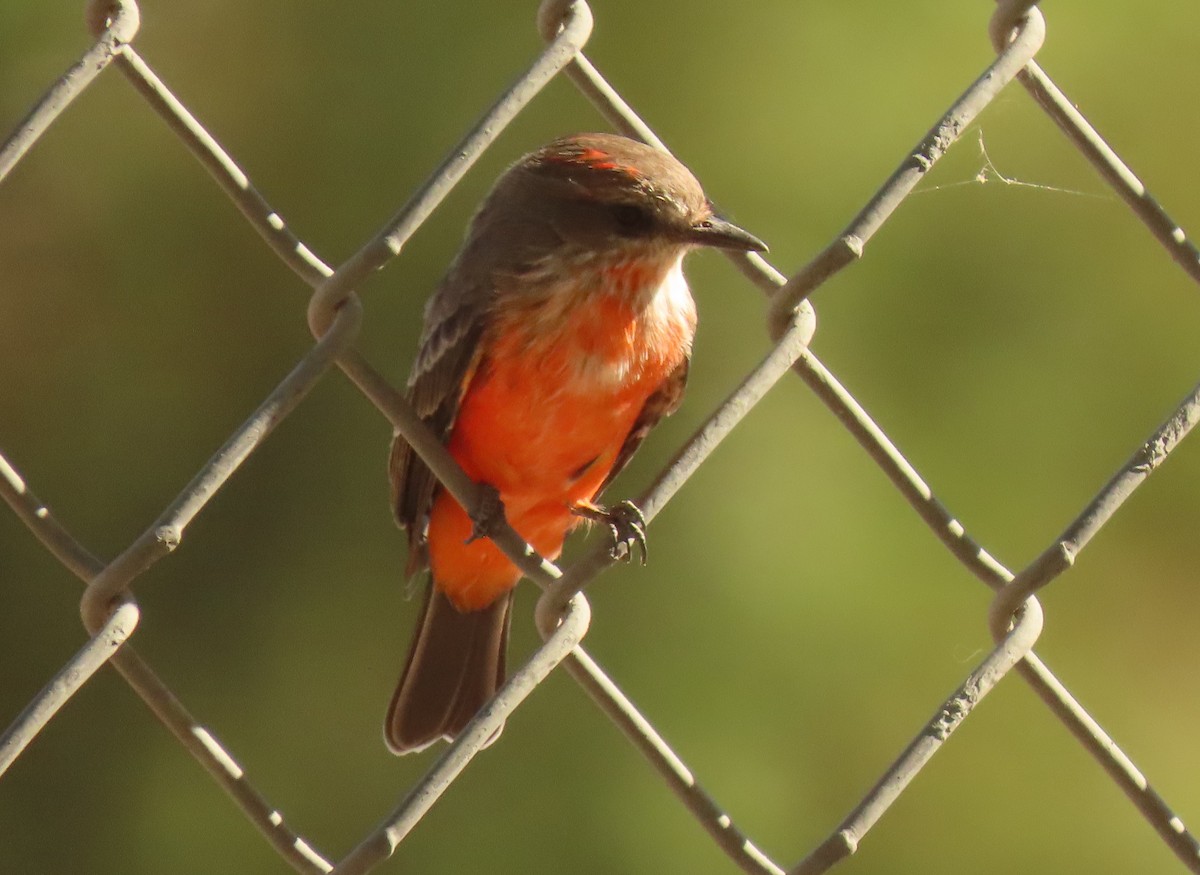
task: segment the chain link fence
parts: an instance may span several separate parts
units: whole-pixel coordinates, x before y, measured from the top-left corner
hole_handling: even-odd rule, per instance
[[[817,322],[808,296],[863,255],[868,244],[939,160],[998,96],[1023,88],[1175,262],[1193,279],[1200,280],[1200,255],[1179,226],[1034,60],[1046,36],[1042,14],[1028,3],[999,2],[989,25],[997,55],[912,148],[844,230],[798,271],[787,277],[757,254],[731,256],[738,270],[767,296],[771,347],[636,500],[652,521],[733,429],[789,372],[826,406],[954,559],[994,592],[986,618],[995,646],[973,659],[948,699],[927,702],[928,720],[912,727],[912,739],[823,841],[770,856],[703,786],[704,766],[694,772],[580,644],[592,621],[584,589],[612,563],[602,538],[595,539],[561,569],[533,554],[513,531],[501,527],[492,537],[543,591],[536,612],[544,643],[514,673],[499,695],[409,789],[403,800],[346,853],[330,851],[305,834],[303,823],[285,821],[254,780],[254,770],[188,710],[132,643],[144,613],[129,587],[180,545],[190,525],[253,454],[327,376],[340,370],[391,425],[405,435],[450,491],[469,509],[479,500],[475,487],[419,422],[393,386],[356,346],[365,317],[358,293],[370,275],[401,254],[415,233],[507,125],[556,77],[566,77],[614,129],[663,148],[656,134],[582,53],[593,28],[592,10],[581,0],[546,0],[537,17],[546,46],[391,220],[338,265],[323,261],[289,226],[232,156],[160,79],[134,47],[140,13],[132,2],[93,2],[87,11],[96,42],[37,103],[0,150],[2,180],[98,77],[121,75],[208,173],[279,260],[311,289],[307,313],[314,344],[141,534],[109,560],[101,559],[57,519],[22,476],[20,459],[0,457],[0,494],[49,554],[85,584],[80,606],[88,640],[11,721],[0,742],[0,773],[38,751],[34,741],[103,666],[110,663],[174,738],[207,772],[280,857],[297,872],[387,872],[385,863],[509,715],[558,668],[571,677],[614,724],[734,866],[749,873],[815,873],[827,871],[850,855],[988,694],[1009,675],[1018,675],[1184,867],[1200,873],[1200,844],[1133,761],[1138,753],[1122,750],[1033,649],[1044,629],[1038,594],[1063,574],[1121,506],[1189,432],[1200,412],[1200,386],[1193,390],[1159,427],[1144,423],[1144,442],[1031,563],[1010,569],[993,556],[941,502],[913,465],[810,348]],[[502,744],[484,756],[504,756]]]

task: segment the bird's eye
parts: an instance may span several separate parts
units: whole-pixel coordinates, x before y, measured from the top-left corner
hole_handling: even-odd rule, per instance
[[[637,205],[624,203],[622,204],[614,204],[610,208],[619,233],[625,236],[639,236],[648,232],[653,227],[653,218],[647,210]]]

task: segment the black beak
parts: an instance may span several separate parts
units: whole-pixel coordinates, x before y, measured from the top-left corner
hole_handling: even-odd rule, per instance
[[[686,238],[693,244],[735,250],[763,252],[769,251],[767,245],[758,238],[734,224],[716,216],[712,216],[691,226]]]

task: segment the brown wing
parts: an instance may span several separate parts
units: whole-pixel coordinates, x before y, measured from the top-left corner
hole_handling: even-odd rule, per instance
[[[446,440],[455,421],[466,383],[478,364],[483,321],[480,303],[487,300],[486,295],[454,295],[444,286],[431,301],[426,313],[426,326],[420,349],[409,378],[408,399],[418,415],[441,440]],[[425,536],[429,511],[438,480],[403,438],[397,434],[393,440],[389,462],[389,475],[392,505],[397,523],[408,532],[409,545],[408,574],[414,574],[426,566]],[[460,305],[456,309],[446,307],[451,300]]]
[[[690,362],[690,358],[685,358],[681,364],[668,376],[656,391],[646,401],[624,442],[608,475],[597,492],[597,496],[601,495],[612,480],[622,471],[645,438],[664,416],[672,414],[681,404],[687,380]]]
[[[480,365],[480,348],[489,313],[498,297],[516,292],[537,281],[543,268],[537,256],[555,242],[553,227],[534,223],[513,224],[494,204],[494,191],[474,217],[466,239],[442,283],[427,304],[420,350],[409,378],[409,399],[420,418],[445,442],[454,424],[467,383]],[[394,511],[398,524],[407,530],[410,547],[408,571],[414,574],[426,565],[425,537],[430,507],[438,481],[401,437],[393,441],[389,467]]]

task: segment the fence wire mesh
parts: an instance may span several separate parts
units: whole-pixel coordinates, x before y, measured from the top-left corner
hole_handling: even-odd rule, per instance
[[[1184,868],[1200,873],[1200,844],[1135,763],[1138,752],[1121,749],[1032,648],[1046,632],[1038,594],[1067,571],[1119,508],[1187,435],[1200,412],[1199,385],[1154,429],[1152,420],[1135,423],[1141,443],[1098,492],[1072,512],[1075,517],[1024,566],[1006,567],[951,513],[911,463],[811,348],[817,321],[808,296],[861,257],[876,234],[997,97],[1022,87],[1189,277],[1200,281],[1200,258],[1187,236],[1034,59],[1046,38],[1042,14],[1028,3],[998,2],[989,26],[996,53],[839,234],[801,269],[786,276],[757,254],[733,256],[734,265],[767,296],[768,347],[636,500],[652,521],[744,418],[752,422],[766,393],[792,372],[833,415],[961,567],[995,591],[988,608],[955,621],[987,624],[995,644],[954,666],[962,675],[949,698],[920,698],[927,720],[909,719],[911,740],[888,765],[871,764],[876,783],[847,806],[849,813],[808,848],[796,842],[769,854],[704,786],[705,762],[687,763],[664,739],[651,714],[641,712],[581,644],[593,618],[583,590],[612,563],[602,539],[589,541],[560,568],[534,555],[513,531],[501,527],[491,536],[543,591],[535,611],[543,639],[467,731],[409,783],[398,804],[340,850],[308,834],[301,816],[285,820],[256,777],[253,757],[237,752],[189,710],[131,641],[154,617],[129,589],[136,580],[142,597],[157,584],[150,570],[181,544],[189,530],[283,422],[300,417],[315,388],[339,369],[390,425],[405,436],[465,507],[478,501],[476,490],[361,347],[366,318],[360,292],[376,271],[407,252],[412,237],[512,121],[556,78],[568,79],[613,129],[662,147],[656,134],[582,53],[593,29],[593,11],[581,0],[545,0],[537,16],[545,47],[388,222],[337,265],[325,261],[293,231],[237,160],[166,85],[135,47],[140,12],[133,2],[93,2],[87,11],[96,42],[37,103],[0,150],[0,180],[51,139],[47,132],[94,83],[120,75],[202,166],[276,256],[309,288],[307,319],[314,341],[144,531],[102,559],[35,494],[36,487],[55,507],[89,484],[85,477],[47,490],[23,477],[20,457],[0,457],[0,494],[51,556],[84,583],[80,609],[87,636],[57,671],[10,664],[5,685],[44,683],[0,738],[0,773],[39,755],[38,734],[61,722],[103,665],[111,664],[174,739],[200,764],[281,859],[298,872],[388,872],[387,861],[461,774],[496,728],[561,666],[613,723],[733,865],[750,874],[827,872],[854,851],[988,694],[1010,674],[1018,674]],[[791,588],[810,575],[801,545],[776,575]],[[300,762],[292,768],[321,776],[323,806],[355,789],[329,790],[337,771]],[[526,868],[546,868],[544,847],[512,849]],[[702,512],[734,515],[752,496],[734,495]],[[566,808],[580,802],[570,791],[572,763],[559,767]],[[1029,738],[1015,738],[996,761],[1020,758]],[[773,659],[785,664],[797,653],[792,642],[781,640]],[[239,670],[242,657],[214,658],[214,672]],[[100,834],[107,811],[97,804],[86,816]],[[869,721],[901,721],[877,701]],[[932,819],[905,828],[936,833],[945,827]],[[305,728],[282,720],[270,730],[281,735]],[[736,761],[740,752],[734,738],[719,758]],[[345,586],[355,574],[343,569],[329,573]],[[802,705],[841,720],[817,700]],[[221,651],[222,634],[216,627],[207,644]],[[469,65],[471,76],[487,79],[481,63]],[[622,619],[606,616],[595,624],[620,627]],[[503,758],[503,743],[480,758]],[[729,191],[715,194],[727,206],[735,200]],[[75,735],[96,731],[74,722]],[[227,868],[209,858],[205,870]],[[752,217],[733,210],[754,231]],[[575,816],[599,816],[581,806]],[[792,634],[804,636],[802,616]],[[514,722],[513,735],[530,727]],[[232,366],[222,380],[237,380]]]

